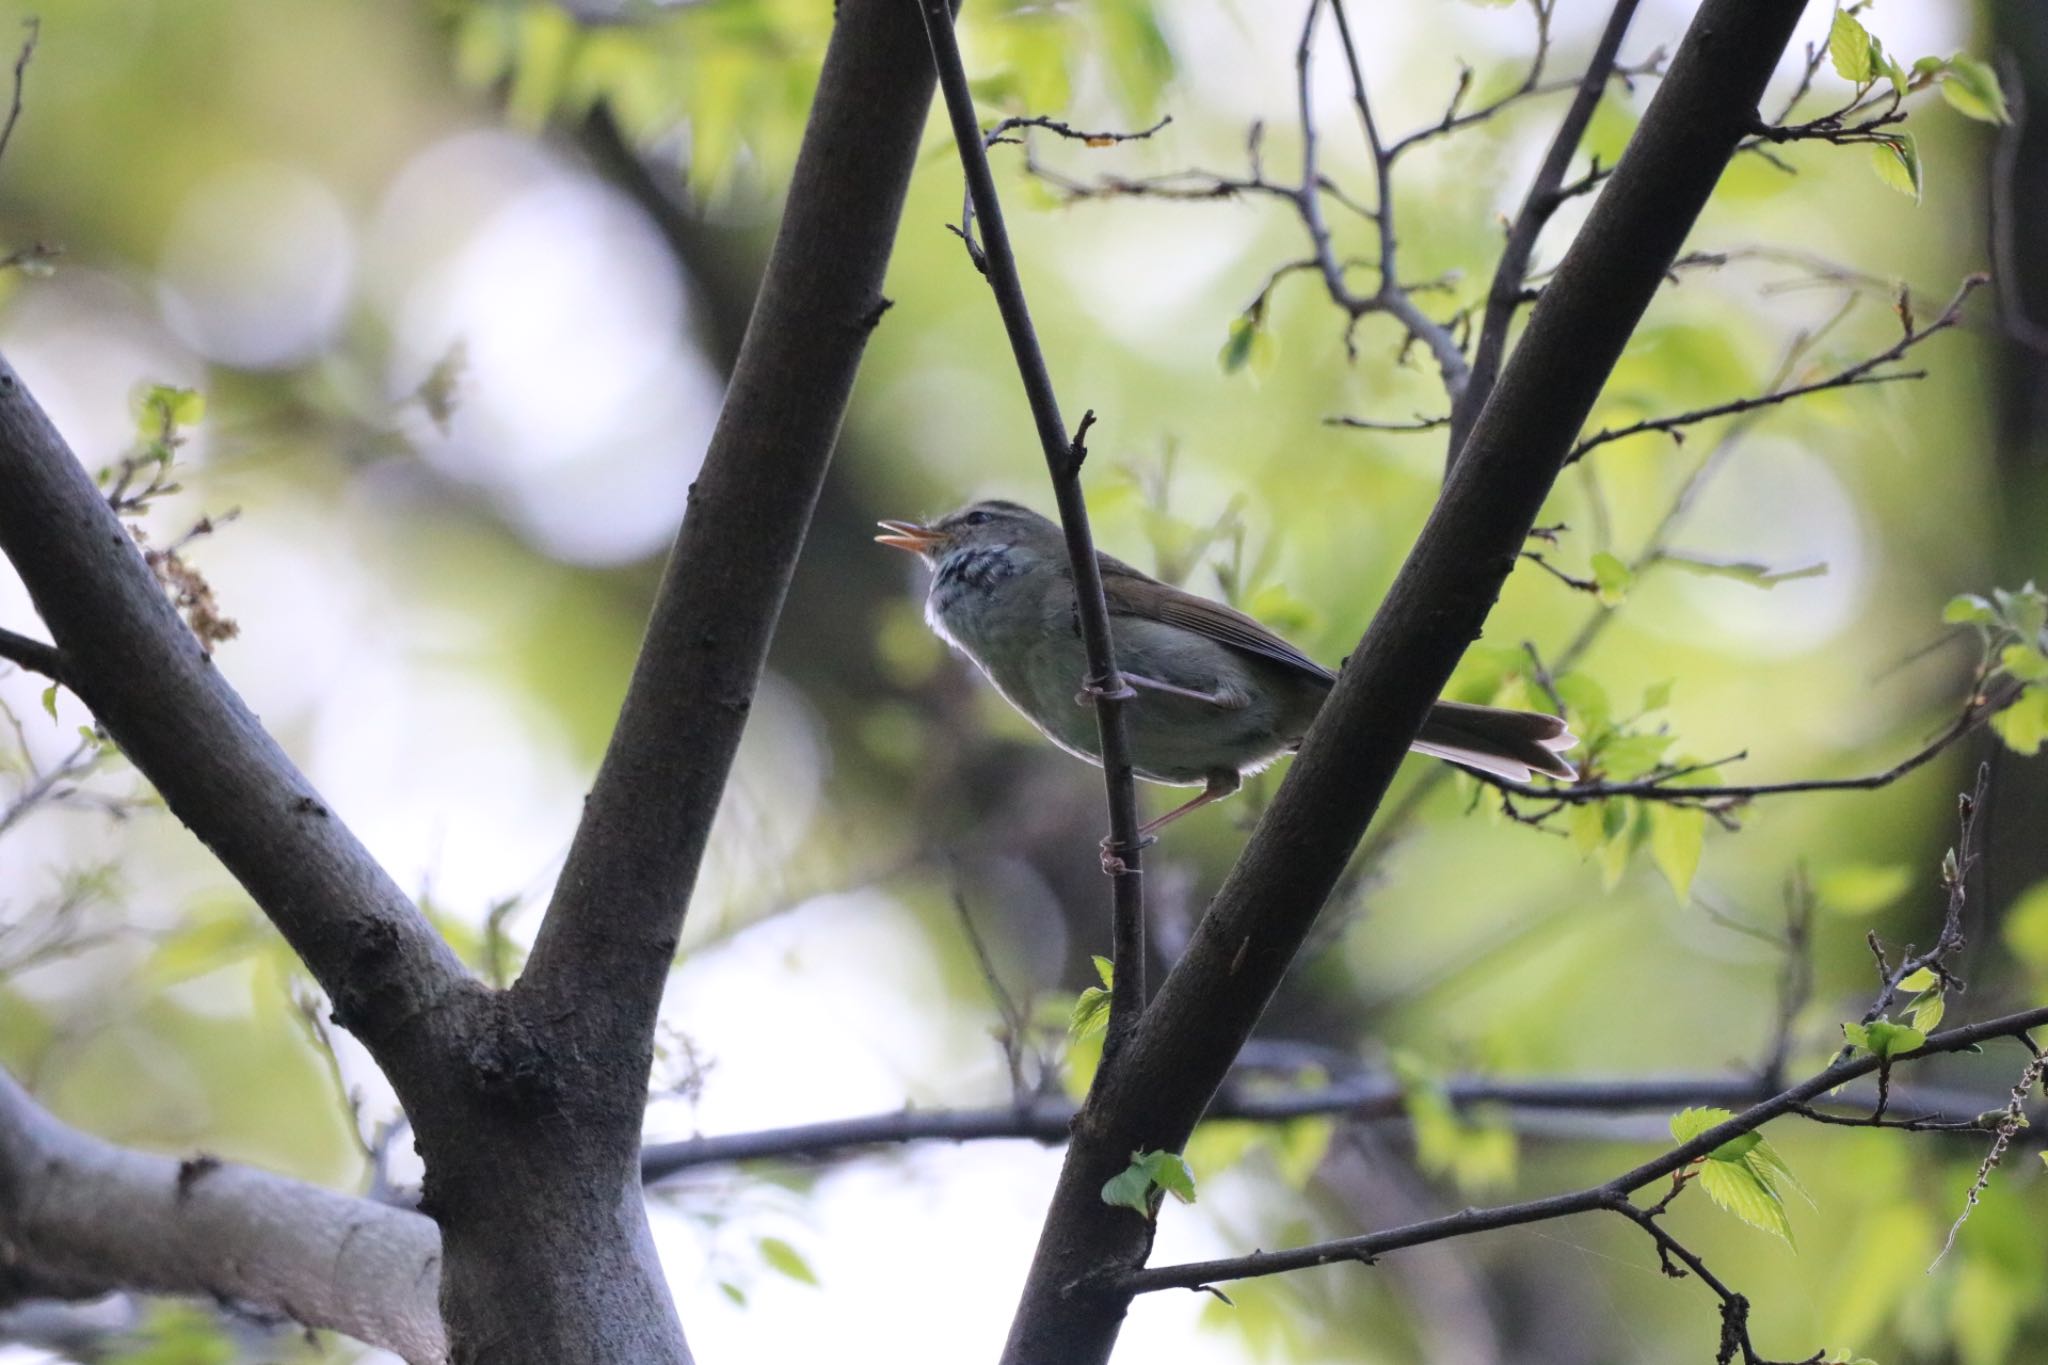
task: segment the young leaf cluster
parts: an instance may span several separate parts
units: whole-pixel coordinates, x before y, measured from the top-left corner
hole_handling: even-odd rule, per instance
[[[2017,590],[1993,589],[1988,597],[1965,593],[1949,600],[1941,617],[1947,624],[1968,626],[1978,633],[1982,650],[1979,689],[2004,679],[2021,687],[2018,697],[1988,722],[2010,750],[2025,757],[2036,754],[2048,736],[2048,639],[2048,598],[2030,581]]]
[[[1776,1234],[1789,1245],[1795,1244],[1782,1190],[1786,1186],[1813,1203],[1786,1164],[1760,1133],[1752,1131],[1728,1140],[1694,1163],[1680,1178],[1696,1180],[1716,1205],[1754,1227]],[[1684,1109],[1670,1119],[1670,1131],[1675,1141],[1686,1143],[1735,1116],[1731,1111],[1713,1106]]]

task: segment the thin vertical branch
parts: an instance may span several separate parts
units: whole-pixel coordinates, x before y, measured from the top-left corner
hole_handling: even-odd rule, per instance
[[[1145,998],[1143,897],[1134,778],[1122,714],[1122,705],[1134,695],[1117,668],[1107,609],[1080,481],[1091,411],[1070,439],[1033,326],[953,29],[952,16],[947,0],[918,0],[981,236],[980,265],[992,287],[1024,386],[1052,482],[1072,568],[1077,614],[1089,668],[1085,689],[1096,705],[1110,826],[1102,863],[1112,880],[1112,929],[1114,973],[1104,1063],[1106,1069],[1136,1026]]]

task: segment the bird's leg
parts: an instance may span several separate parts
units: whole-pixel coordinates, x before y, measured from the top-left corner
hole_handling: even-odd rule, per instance
[[[1221,687],[1212,691],[1203,691],[1181,687],[1164,681],[1125,671],[1121,675],[1128,685],[1203,702],[1227,710],[1243,709],[1250,701],[1249,694],[1240,687]],[[1085,685],[1083,691],[1075,697],[1078,704],[1092,704],[1095,691]]]
[[[1193,811],[1235,793],[1242,784],[1242,777],[1236,770],[1222,769],[1210,774],[1204,790],[1193,799],[1141,826],[1139,833],[1141,837],[1149,837],[1164,826]]]

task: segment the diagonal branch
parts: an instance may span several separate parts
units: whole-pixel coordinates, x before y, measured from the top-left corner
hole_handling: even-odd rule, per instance
[[[1368,1263],[1384,1253],[1480,1232],[1534,1223],[1585,1212],[1614,1209],[1630,1195],[1691,1165],[1731,1140],[1759,1129],[1776,1118],[1799,1114],[1818,1096],[1890,1065],[1972,1050],[1987,1041],[2021,1036],[2048,1023],[2048,1007],[2039,1007],[1935,1034],[1918,1050],[1885,1060],[1866,1054],[1836,1062],[1798,1084],[1755,1104],[1692,1139],[1597,1186],[1509,1205],[1464,1211],[1402,1227],[1273,1252],[1134,1271],[1124,1285],[1134,1292],[1197,1288],[1219,1281],[1255,1277],[1346,1261]]]
[[[447,1033],[428,1021],[477,990],[452,953],[261,726],[169,602],[134,541],[11,367],[0,361],[0,538],[59,651],[64,679],[180,819],[206,843],[276,924],[334,1003],[336,1017],[368,1045],[409,1105],[431,1099]]]
[[[72,1129],[41,1108],[13,1078],[0,1071],[0,1238],[8,1268],[33,1270],[39,1279],[158,1293],[211,1297],[283,1315],[308,1327],[333,1329],[400,1354],[416,1365],[433,1365],[446,1359],[446,1342],[437,1306],[441,1239],[431,1220],[416,1212],[339,1194],[204,1155],[181,1160],[127,1150]]]
[[[1090,411],[1070,439],[1032,323],[973,104],[946,0],[920,0],[921,12],[982,239],[978,261],[993,290],[1028,399],[1053,486],[1072,573],[1078,622],[1089,666],[1083,689],[1094,698],[1110,825],[1103,865],[1112,878],[1113,979],[1105,1062],[1114,1056],[1138,1021],[1146,996],[1142,877],[1134,776],[1121,708],[1134,695],[1117,667],[1098,560],[1092,541],[1080,479],[1085,450],[1082,438],[1094,419]]]
[[[661,586],[622,710],[527,967],[512,992],[535,1018],[562,1019],[584,1045],[612,1053],[603,1097],[584,1097],[637,1119],[643,1103],[653,1021],[706,841],[868,336],[890,304],[880,290],[930,97],[922,56],[918,29],[888,0],[842,5],[778,234],[719,418]]]
[[[1095,1365],[1107,1358],[1133,1292],[1129,1279],[1150,1248],[1150,1222],[1101,1202],[1100,1190],[1139,1151],[1176,1150],[1185,1142],[1287,970],[1375,812],[1408,746],[1470,640],[1477,634],[1601,388],[1754,116],[1755,106],[1800,14],[1799,0],[1705,0],[1628,150],[1569,250],[1488,402],[1420,538],[1310,732],[1268,812],[1145,1015],[1120,1067],[1099,1080],[1079,1118],[1004,1358],[1008,1365],[1049,1360]]]

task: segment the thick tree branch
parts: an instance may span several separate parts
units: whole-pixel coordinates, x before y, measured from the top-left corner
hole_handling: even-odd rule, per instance
[[[210,1298],[254,1307],[312,1327],[332,1329],[399,1354],[415,1365],[437,1365],[448,1358],[439,1311],[440,1237],[431,1220],[415,1212],[336,1194],[251,1168],[200,1156],[182,1161],[123,1149],[70,1128],[42,1109],[12,1078],[0,1072],[0,1240],[8,1266],[31,1269],[38,1279]]]
[[[1415,548],[1315,724],[1265,818],[1145,1016],[1120,1065],[1098,1084],[1081,1114],[1006,1351],[1008,1365],[1051,1360],[1091,1365],[1109,1354],[1152,1233],[1149,1221],[1101,1202],[1100,1189],[1139,1151],[1182,1146],[1278,984],[1361,837],[1411,740],[1494,601],[1593,402],[1738,143],[1755,120],[1756,103],[1802,9],[1797,0],[1706,0],[1627,151],[1540,301]]]
[[[432,1099],[449,1038],[448,1009],[479,992],[446,946],[261,726],[175,611],[130,535],[11,367],[0,362],[0,541],[61,652],[63,678],[187,826],[199,836],[264,909],[333,1001],[336,1018],[365,1041],[409,1105]]]
[[[1134,696],[1117,667],[1107,608],[1080,481],[1091,411],[1070,439],[1030,317],[958,47],[948,0],[918,0],[982,240],[975,258],[993,289],[1030,406],[1054,490],[1075,588],[1076,612],[1088,664],[1085,691],[1094,697],[1110,827],[1102,866],[1112,877],[1112,925],[1114,973],[1105,1058],[1115,1054],[1136,1024],[1146,998],[1143,895],[1135,784],[1121,708]]]
[[[651,1024],[704,846],[868,335],[890,305],[880,291],[930,94],[921,34],[913,19],[888,0],[845,0],[839,14],[782,222],[725,402],[661,587],[622,711],[518,994],[577,1007],[589,1038],[631,1045],[610,1102],[640,1103]]]
[[[504,995],[501,1043],[481,1063],[498,1109],[478,1121],[490,1128],[505,1161],[470,1164],[458,1186],[430,1174],[425,1195],[447,1234],[450,1332],[458,1358],[603,1361],[647,1365],[688,1359],[645,1220],[636,1167],[654,1024],[698,868],[868,337],[889,305],[880,291],[932,90],[920,26],[901,0],[841,0],[778,233],[719,418],[654,606],[627,695],[524,974]],[[553,1301],[536,1302],[533,1284],[563,1285]]]

